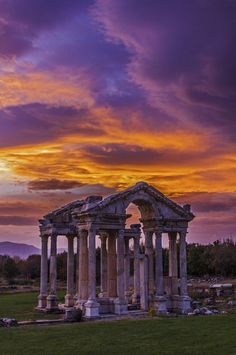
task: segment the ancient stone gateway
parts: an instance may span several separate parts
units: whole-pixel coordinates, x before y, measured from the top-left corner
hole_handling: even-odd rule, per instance
[[[190,309],[190,298],[188,297],[187,286],[186,239],[188,224],[194,217],[190,210],[190,205],[180,206],[168,198],[155,188],[144,182],[139,182],[134,186],[105,198],[98,196],[90,196],[83,200],[75,201],[48,214],[40,221],[40,235],[42,244],[40,292],[38,299],[38,309],[53,311],[58,308],[58,301],[56,293],[57,275],[56,265],[57,243],[58,236],[66,236],[68,243],[67,270],[67,290],[64,307],[78,307],[82,309],[86,317],[93,318],[105,313],[126,314],[128,310],[135,307],[145,310],[154,307],[159,314],[174,311],[185,313]],[[132,202],[140,209],[142,228],[140,224],[131,225],[129,229],[125,228],[127,219],[131,216],[126,213],[126,209]],[[162,236],[167,233],[169,245],[169,272],[167,277],[163,274]],[[100,273],[101,277],[100,293],[96,294],[96,242],[100,237],[101,253]],[[76,283],[74,281],[74,239],[77,239]],[[133,257],[134,274],[132,287],[130,287],[130,261]],[[49,293],[48,290],[48,243],[50,239],[50,246]],[[141,235],[144,241],[144,253],[140,247],[140,241]],[[129,239],[133,240],[133,251],[129,247]],[[179,258],[177,251],[177,238],[179,238]]]

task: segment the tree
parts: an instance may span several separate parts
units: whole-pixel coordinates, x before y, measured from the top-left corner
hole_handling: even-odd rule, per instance
[[[7,280],[9,280],[13,278],[18,275],[19,271],[15,262],[14,259],[8,256],[7,257],[6,261],[5,259],[4,270],[4,274]]]

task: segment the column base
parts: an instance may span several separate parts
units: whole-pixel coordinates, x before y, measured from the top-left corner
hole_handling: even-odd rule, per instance
[[[38,304],[37,309],[45,309],[47,305],[47,295],[45,294],[40,294],[38,297]]]
[[[165,296],[156,296],[155,298],[154,305],[155,303],[155,308],[157,312],[157,314],[167,314],[167,307],[166,302],[167,300]]]
[[[70,294],[66,294],[65,299],[65,307],[73,307],[74,305],[74,297]]]
[[[120,315],[124,314],[128,314],[128,305],[126,300],[124,299],[125,300],[120,300],[118,297],[114,302],[114,313]]]
[[[183,296],[180,296],[180,311],[182,314],[186,314],[192,311],[191,304],[191,298],[187,295]]]
[[[75,308],[82,310],[83,314],[85,314],[85,304],[87,301],[88,300],[84,300],[77,298],[76,302],[75,303]]]
[[[167,308],[169,312],[177,313],[178,314],[180,313],[181,303],[180,296],[177,294],[173,294],[175,295],[170,295],[167,299]]]
[[[85,308],[85,317],[89,319],[98,318],[99,318],[99,306],[100,306],[98,302],[95,301],[97,300],[89,300],[84,304]]]
[[[59,309],[58,306],[58,299],[56,295],[48,295],[47,300],[47,304],[46,309],[51,312],[56,311]]]

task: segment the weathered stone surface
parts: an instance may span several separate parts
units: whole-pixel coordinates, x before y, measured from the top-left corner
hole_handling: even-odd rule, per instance
[[[76,309],[72,308],[71,309],[67,309],[65,312],[65,314],[64,319],[69,322],[78,322],[82,320],[82,311],[80,309]]]
[[[0,327],[9,327],[18,326],[18,323],[16,319],[12,318],[0,318]]]
[[[75,201],[49,213],[40,220],[40,231],[42,239],[41,277],[40,294],[38,300],[38,309],[57,310],[56,283],[56,240],[59,235],[68,235],[68,252],[67,275],[67,293],[65,299],[65,307],[72,307],[74,302],[73,238],[77,237],[78,245],[77,249],[76,292],[76,307],[81,309],[88,319],[98,317],[99,313],[112,312],[119,314],[127,314],[128,307],[127,300],[144,310],[154,307],[158,313],[165,313],[172,310],[187,313],[191,307],[187,291],[186,237],[188,224],[194,217],[191,211],[191,206],[187,204],[182,207],[171,200],[154,187],[144,182],[140,182],[135,185],[121,192],[116,193],[103,199],[101,196],[89,196],[84,200]],[[127,215],[126,209],[133,202],[139,209],[145,242],[145,256],[140,254],[140,241],[141,231],[140,224],[133,224],[130,228],[126,228],[126,220],[132,215]],[[101,292],[97,298],[96,292],[96,239],[99,235],[101,239]],[[168,283],[164,282],[162,250],[162,239],[166,234],[169,235],[169,268]],[[51,240],[50,271],[50,291],[48,296],[47,277],[47,238]],[[129,276],[130,259],[134,259],[134,274],[133,281]],[[176,239],[178,235],[180,240],[180,255],[177,261],[177,254]],[[129,250],[129,239],[133,245],[133,250]],[[127,298],[127,292],[131,293],[133,288],[133,293]],[[130,279],[132,283],[130,288]]]

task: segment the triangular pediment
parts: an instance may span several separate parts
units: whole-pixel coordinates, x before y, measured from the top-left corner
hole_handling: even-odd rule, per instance
[[[81,212],[85,213],[93,211],[94,212],[96,211],[102,213],[114,213],[121,214],[127,208],[130,203],[134,203],[134,204],[146,206],[150,205],[155,210],[155,214],[161,216],[167,216],[170,218],[186,218],[187,220],[191,220],[195,217],[190,211],[189,205],[181,206],[176,203],[170,199],[154,187],[150,185],[145,182],[140,182],[129,188],[125,190],[109,196],[97,202],[83,206],[83,208]]]

